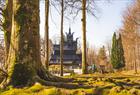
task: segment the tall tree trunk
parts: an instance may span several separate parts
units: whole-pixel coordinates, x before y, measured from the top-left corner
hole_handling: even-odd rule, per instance
[[[39,0],[23,0],[25,1],[19,0],[13,0],[13,9],[12,22],[12,26],[11,39],[9,53],[7,61],[8,71],[8,77],[6,81],[6,85],[21,86],[21,85],[23,86],[35,82],[34,78],[38,76],[42,78],[40,74],[44,75],[40,72],[43,72],[42,67],[40,53],[39,28]]]
[[[82,0],[82,37],[83,35],[82,41],[83,45],[82,46],[82,73],[85,74],[87,73],[87,67],[86,54],[86,0]]]
[[[13,5],[12,24],[12,28],[10,45],[8,58],[6,63],[8,67],[7,68],[7,77],[0,85],[1,88],[5,87],[9,85],[16,86],[22,86],[31,85],[35,83],[36,82],[38,82],[42,84],[50,85],[54,85],[54,84],[47,81],[45,80],[54,81],[60,81],[61,79],[62,78],[52,76],[52,75],[45,71],[42,64],[41,65],[40,49],[40,45],[39,26],[39,0],[13,0]],[[55,85],[59,85],[56,83],[55,83]]]
[[[6,5],[6,7],[4,11],[4,18],[5,20],[3,24],[3,27],[5,31],[4,32],[5,48],[5,51],[6,55],[5,60],[7,60],[10,46],[10,40],[12,28],[12,20],[13,8],[12,10],[13,2],[12,4],[13,0],[7,0]]]
[[[49,70],[49,0],[45,0],[45,12],[46,14],[45,19],[46,17],[45,24],[45,61],[46,69]]]
[[[134,69],[136,75],[137,73],[137,56],[136,47],[134,45],[134,57],[135,55],[134,60]]]
[[[4,70],[0,70],[4,73],[5,77],[3,80],[2,84],[6,82],[4,81],[6,81],[8,76],[7,72],[8,64],[7,66],[6,62],[8,58],[9,50],[10,46],[10,42],[12,27],[12,21],[13,7],[13,0],[6,0],[6,6],[4,10],[3,11],[4,24],[3,22],[2,26],[4,30],[4,37],[5,51],[5,63],[3,69]],[[3,0],[2,2],[4,2]]]
[[[61,38],[60,51],[60,76],[63,76],[63,45],[64,41],[63,32],[63,24],[64,20],[63,22],[64,18],[64,2],[65,1],[61,0]]]

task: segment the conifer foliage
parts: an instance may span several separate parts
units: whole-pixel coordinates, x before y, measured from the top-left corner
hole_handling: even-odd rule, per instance
[[[111,56],[111,62],[114,69],[119,69],[124,67],[125,66],[125,62],[124,53],[122,42],[121,35],[120,33],[118,39],[115,32],[112,39],[112,43]]]
[[[118,48],[119,54],[118,52],[119,56],[120,67],[125,67],[125,62],[124,51],[123,47],[121,34],[119,34],[118,43]]]
[[[107,64],[107,59],[105,47],[103,47],[105,46],[101,47],[99,51],[98,58],[100,65],[102,64],[103,65],[104,63],[104,66],[106,62]]]

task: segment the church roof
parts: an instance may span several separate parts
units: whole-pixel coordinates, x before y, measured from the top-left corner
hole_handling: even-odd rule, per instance
[[[80,64],[82,59],[82,54],[78,54],[76,53],[77,49],[77,39],[75,40],[73,40],[73,36],[74,32],[72,34],[71,32],[71,28],[69,28],[69,32],[67,33],[66,34],[66,40],[64,41],[64,45],[63,50],[64,48],[63,59],[63,63],[67,64],[71,63]],[[54,44],[53,47],[53,51],[54,51],[52,55],[51,54],[50,64],[55,64],[60,62],[60,53],[59,55],[60,51],[60,44]]]

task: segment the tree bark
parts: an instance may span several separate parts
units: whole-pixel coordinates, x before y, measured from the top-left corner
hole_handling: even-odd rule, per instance
[[[87,67],[86,54],[86,0],[82,0],[82,37],[83,35],[82,41],[83,45],[82,46],[82,73],[85,74],[87,73]]]
[[[45,24],[46,22],[45,27],[45,61],[46,69],[49,70],[49,0],[45,0],[45,9],[46,17]]]
[[[10,46],[10,40],[12,28],[12,20],[13,8],[12,10],[13,6],[13,2],[12,4],[13,0],[7,0],[6,7],[4,10],[4,16],[5,22],[4,20],[3,27],[5,31],[4,32],[5,48],[5,53],[6,55],[5,60],[7,60]]]
[[[9,53],[7,60],[7,64],[8,68],[7,67],[8,77],[5,83],[6,85],[21,86],[21,85],[23,86],[29,84],[31,84],[35,82],[34,77],[39,76],[40,78],[44,78],[44,73],[42,67],[40,53],[40,43],[39,38],[40,40],[39,33],[39,0],[23,0],[25,1],[19,0],[13,0],[13,5],[12,24],[11,40],[10,44]]]
[[[7,68],[7,76],[0,85],[1,88],[4,88],[10,85],[11,85],[14,87],[19,87],[23,86],[32,85],[36,82],[43,84],[44,82],[45,86],[47,82],[44,81],[64,81],[63,79],[55,76],[52,76],[49,72],[45,71],[45,70],[41,62],[40,51],[40,45],[39,26],[39,0],[13,0],[13,5],[12,24],[12,28],[10,45],[8,57],[6,63],[8,67]]]
[[[137,57],[136,52],[137,54],[136,49],[136,47],[135,46],[133,47],[134,51],[134,57],[135,55],[134,59],[135,57],[134,64],[134,69],[136,75],[137,73]]]
[[[65,1],[61,0],[61,38],[60,51],[60,76],[63,76],[63,47],[64,39],[63,34],[63,30],[64,16],[64,2]]]

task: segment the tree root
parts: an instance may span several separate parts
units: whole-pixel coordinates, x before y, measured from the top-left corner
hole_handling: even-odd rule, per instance
[[[35,76],[33,76],[32,79],[29,80],[26,86],[32,86],[33,85],[36,83],[40,83],[41,85],[50,86],[54,86],[59,88],[72,89],[76,89],[80,87],[81,88],[88,88],[89,86],[80,85],[76,84],[68,83],[62,80],[64,80],[64,79],[60,77],[51,76],[50,79],[54,79],[53,81],[51,80],[45,80],[41,78],[37,75]],[[9,84],[8,79],[4,79],[6,80],[2,80],[4,81],[2,82],[0,87],[3,89],[4,89],[9,86],[13,84],[10,84],[10,82]],[[17,86],[14,88],[19,88],[26,87],[22,85],[21,85]],[[60,79],[55,79],[57,78],[58,78]],[[66,78],[65,80],[67,80]]]
[[[46,86],[53,86],[61,88],[65,88],[69,89],[74,88],[78,88],[80,86],[75,84],[72,84],[68,83],[70,84],[63,82],[56,82],[48,81],[44,80],[37,76],[35,76],[33,80],[35,80],[35,82],[39,83]]]
[[[43,85],[49,86],[53,86],[65,88],[75,88],[79,86],[77,85],[65,83],[68,82],[72,81],[72,79],[68,79],[56,76],[53,75],[48,72],[43,71],[45,70],[40,70],[40,72],[35,74],[31,79],[29,79],[27,84],[26,85],[26,86],[30,86],[35,84],[37,82]],[[9,81],[7,75],[3,80],[1,84],[0,83],[0,88],[3,89],[4,89],[9,86],[13,84],[10,82],[10,79]],[[23,85],[19,85],[18,87],[25,87]]]
[[[45,70],[43,67],[41,69],[37,74],[40,78],[46,80],[46,81],[59,82],[69,82],[73,79],[69,79],[67,78],[68,79],[60,77],[59,77],[51,74],[50,72],[46,71]]]
[[[5,89],[6,88],[8,84],[7,83],[7,77],[5,77],[1,83],[0,85],[0,89]]]

